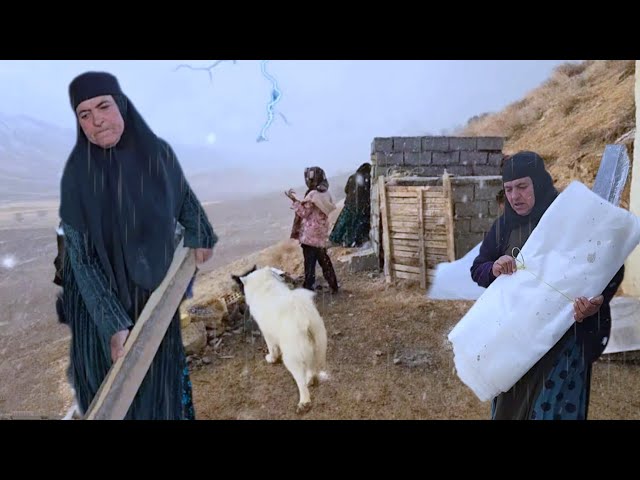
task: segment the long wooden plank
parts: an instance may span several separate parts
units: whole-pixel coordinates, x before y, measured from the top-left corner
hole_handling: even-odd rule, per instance
[[[153,292],[130,333],[124,348],[124,355],[113,364],[83,419],[89,420],[119,420],[124,419],[147,372],[184,295],[186,289],[195,271],[196,266],[193,251],[181,244],[176,250],[172,263],[163,281],[157,289]]]
[[[382,226],[383,230],[382,235],[383,239],[384,261],[384,268],[385,280],[388,284],[391,282],[393,273],[390,268],[391,260],[391,244],[390,237],[391,233],[390,229],[388,207],[386,195],[385,177],[381,175],[378,179],[379,202],[380,206],[380,215],[382,219]]]
[[[419,252],[419,256],[421,272],[421,288],[426,288],[427,284],[426,271],[425,248],[425,238],[424,217],[425,215],[423,206],[424,202],[424,190],[419,190],[418,205],[419,234],[419,241],[420,245]]]

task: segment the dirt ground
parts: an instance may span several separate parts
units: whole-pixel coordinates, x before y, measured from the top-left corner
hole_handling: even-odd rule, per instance
[[[328,331],[328,359],[330,380],[312,389],[312,410],[303,416],[296,415],[297,389],[293,380],[282,364],[266,364],[264,340],[240,325],[228,331],[218,349],[206,352],[212,363],[193,365],[192,374],[197,419],[485,419],[489,417],[489,403],[480,403],[455,374],[452,355],[446,335],[473,303],[429,301],[418,287],[405,284],[388,285],[375,273],[350,274],[338,258],[349,251],[339,248],[330,251],[343,291],[335,297],[319,292],[318,303]],[[27,217],[17,226],[4,224],[1,240],[2,253],[19,252],[18,258],[32,258],[14,246],[28,237],[27,253],[36,252],[38,259],[25,264],[17,278],[15,270],[2,272],[0,283],[3,312],[12,316],[0,319],[0,417],[62,417],[73,401],[65,376],[69,344],[68,328],[58,324],[51,308],[55,289],[52,283],[55,238],[52,234],[56,216],[36,216],[32,226]],[[640,365],[622,364],[603,359],[595,364],[590,419],[640,419]],[[196,283],[194,299],[184,304],[184,308],[230,290],[232,273],[241,273],[254,264],[276,266],[295,276],[302,274],[300,247],[287,241],[250,255],[243,256],[213,269],[202,271]]]
[[[471,306],[472,302],[427,300],[419,287],[406,284],[387,285],[382,277],[372,273],[351,274],[336,259],[343,251],[338,250],[332,254],[344,291],[335,297],[320,291],[317,304],[326,324],[328,336],[328,359],[330,379],[312,390],[312,410],[301,416],[296,413],[297,387],[283,364],[270,365],[264,359],[266,347],[263,339],[242,326],[226,336],[217,351],[209,350],[206,354],[212,361],[193,368],[192,375],[196,412],[199,419],[486,419],[490,417],[490,403],[481,403],[455,374],[452,351],[445,336]],[[640,399],[634,394],[640,387],[640,366],[605,361],[595,363],[589,419],[640,419]]]

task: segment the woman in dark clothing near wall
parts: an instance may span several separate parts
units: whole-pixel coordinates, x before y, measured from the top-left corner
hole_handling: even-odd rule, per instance
[[[370,226],[371,184],[371,165],[368,163],[363,163],[354,174],[350,176],[345,187],[346,196],[344,206],[336,222],[329,239],[333,244],[348,247],[356,247],[361,245],[369,239]]]
[[[129,99],[123,94],[116,78],[104,72],[87,72],[74,79],[69,88],[70,99],[77,121],[77,142],[66,163],[61,183],[60,217],[64,234],[64,253],[62,271],[64,320],[72,328],[71,361],[74,387],[80,410],[85,413],[114,362],[124,354],[124,343],[150,296],[163,280],[173,259],[177,222],[185,228],[184,245],[195,250],[196,262],[200,264],[209,258],[217,239],[204,211],[185,178],[179,163],[169,144],[152,132]],[[179,316],[176,312],[125,419],[194,419],[195,415],[191,398],[191,388],[181,334]]]

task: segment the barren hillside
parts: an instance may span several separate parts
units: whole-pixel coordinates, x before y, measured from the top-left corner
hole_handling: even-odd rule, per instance
[[[579,180],[591,188],[606,144],[621,143],[626,145],[631,159],[633,154],[633,142],[635,131],[635,101],[634,97],[635,71],[635,60],[609,61],[586,61],[578,64],[568,63],[557,67],[550,78],[519,101],[496,113],[479,115],[471,119],[466,127],[456,133],[460,135],[497,135],[506,137],[504,153],[514,153],[520,150],[532,150],[537,152],[546,160],[557,186],[562,189],[572,180]],[[620,205],[626,209],[629,205],[629,181]]]

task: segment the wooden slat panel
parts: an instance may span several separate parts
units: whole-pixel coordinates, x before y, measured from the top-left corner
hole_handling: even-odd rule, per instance
[[[394,274],[396,277],[402,279],[419,281],[420,278],[418,274],[409,273],[401,271],[395,271]]]
[[[446,233],[447,232],[438,232],[436,233],[431,233],[425,237],[426,239],[430,241],[441,242],[446,242],[448,241],[448,237]]]
[[[417,223],[418,219],[418,211],[416,206],[413,212],[409,210],[400,210],[391,208],[390,211],[391,215],[390,216],[390,221],[413,222]]]
[[[436,248],[442,248],[446,249],[448,246],[448,242],[442,242],[426,240],[425,243],[427,249]]]
[[[392,218],[390,222],[391,228],[397,227],[401,228],[402,227],[412,227],[417,229],[419,228],[419,224],[417,218],[413,221],[412,222],[408,221],[398,221],[393,218]]]
[[[436,219],[430,218],[425,220],[425,228],[426,230],[433,229],[445,229],[446,231],[446,225],[445,220],[444,218],[440,219]]]
[[[397,239],[392,239],[393,245],[397,247],[402,246],[409,248],[414,248],[417,252],[417,250],[419,246],[419,241],[415,240]]]
[[[431,258],[427,258],[426,262],[429,268],[434,268],[438,265],[442,263],[449,263],[448,259],[440,257],[435,258],[435,260],[432,256]]]
[[[416,198],[397,197],[393,197],[388,199],[389,205],[415,205],[416,203]]]
[[[415,217],[416,222],[420,213],[417,205],[389,205],[390,219],[393,220],[397,216],[404,216]],[[432,220],[435,218],[443,218],[446,214],[446,208],[437,208],[425,207],[423,206],[421,215],[423,219]]]
[[[417,198],[417,194],[416,191],[411,192],[405,191],[397,191],[394,189],[398,187],[390,187],[389,191],[388,192],[388,198],[392,201],[397,198]]]
[[[420,274],[421,270],[420,267],[404,265],[396,264],[394,264],[394,269],[397,271],[401,271],[405,272],[412,273]]]
[[[421,287],[426,289],[426,284],[427,280],[426,276],[425,243],[425,236],[424,219],[425,215],[424,202],[424,190],[420,190],[418,199],[419,241],[420,242],[419,257],[421,272]]]
[[[419,251],[419,247],[417,246],[403,245],[398,245],[397,243],[393,242],[392,249],[393,247],[394,252],[414,252],[417,254]]]
[[[404,217],[400,219],[396,217],[392,217],[390,223],[391,226],[404,227],[412,227],[419,228],[418,218],[417,215],[414,219],[410,220],[408,218]],[[435,223],[430,219],[424,221],[424,229],[427,231],[431,230],[431,234],[438,233],[434,230],[441,230],[442,232],[446,232],[446,225],[443,223]]]
[[[425,190],[425,196],[431,196],[439,194],[440,195],[444,195],[444,191],[442,186],[409,186],[389,185],[387,188],[389,193],[404,192],[415,192],[419,189]]]
[[[447,202],[445,198],[430,198],[432,199],[427,199],[423,201],[423,205],[429,207],[440,208],[444,208],[447,204]]]
[[[418,219],[418,205],[389,205],[389,211],[391,214],[391,220],[395,219],[397,217],[409,217],[413,218],[417,223]]]
[[[428,209],[424,209],[424,211],[423,218],[436,217],[442,217],[445,212],[445,210],[444,209],[432,208],[426,208]]]
[[[394,252],[393,259],[397,259],[401,262],[405,261],[405,259],[413,259],[420,260],[421,254],[417,251],[412,252],[399,250],[396,249]]]
[[[417,226],[413,227],[398,227],[392,226],[391,229],[391,233],[392,235],[398,233],[407,234],[411,234],[415,235],[415,239],[418,239],[418,235],[419,231]]]
[[[385,281],[389,284],[392,280],[392,272],[390,267],[391,261],[391,255],[390,228],[388,218],[388,210],[386,194],[385,177],[381,175],[378,179],[379,200],[380,208],[380,213],[382,220],[383,231],[382,233],[383,239],[384,261],[384,267]]]
[[[414,240],[418,241],[418,234],[416,233],[411,233],[397,232],[391,234],[391,238],[394,239],[399,239]]]

